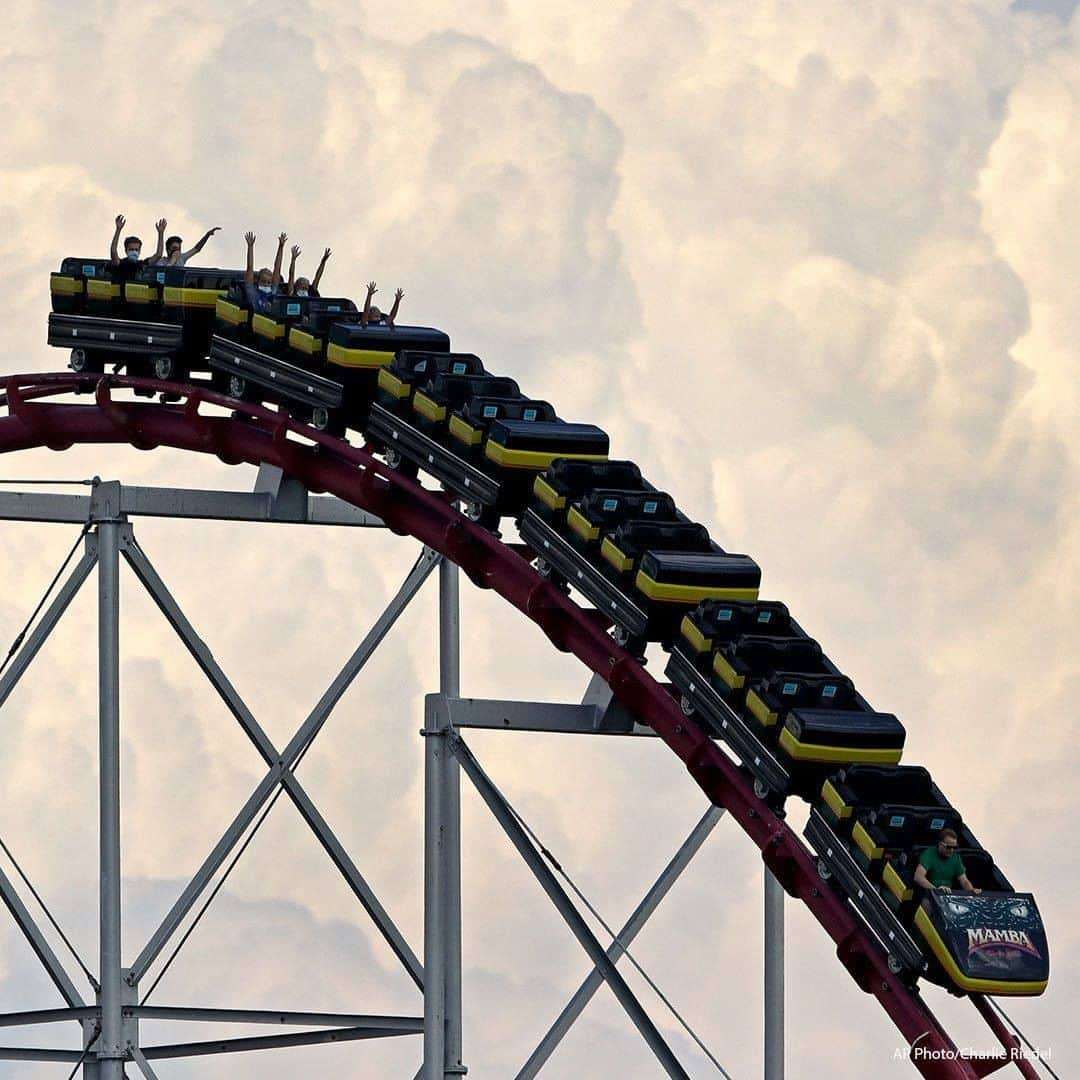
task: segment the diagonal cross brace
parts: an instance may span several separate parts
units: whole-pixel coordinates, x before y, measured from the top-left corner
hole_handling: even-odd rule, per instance
[[[423,967],[291,770],[299,756],[320,731],[328,715],[442,557],[426,547],[400,589],[283,752],[279,753],[240,697],[200,637],[195,632],[147,558],[129,533],[123,546],[124,556],[270,768],[130,969],[129,981],[136,984],[149,968],[278,784],[282,785],[417,986],[423,988]]]
[[[10,665],[0,678],[0,708],[4,704],[97,563],[97,536],[89,533],[85,539],[84,553],[54,599],[12,660]]]
[[[621,957],[699,850],[708,836],[725,812],[722,807],[710,806],[620,931],[606,954],[613,964]],[[593,968],[518,1074],[514,1080],[533,1080],[539,1073],[570,1028],[574,1024],[603,982],[604,977],[598,969]]]
[[[455,756],[485,802],[576,937],[615,996],[652,1050],[667,1075],[678,1080],[690,1080],[689,1075],[682,1067],[661,1034],[647,1014],[605,950],[530,840],[508,803],[483,770],[464,741],[455,732],[448,740]]]
[[[7,907],[44,968],[69,1007],[74,1008],[82,1008],[86,1004],[31,915],[21,900],[8,877],[0,869],[0,898]]]

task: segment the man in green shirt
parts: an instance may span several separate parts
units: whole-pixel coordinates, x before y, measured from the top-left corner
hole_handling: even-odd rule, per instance
[[[967,876],[963,862],[957,853],[958,837],[953,829],[946,827],[940,832],[936,847],[928,847],[921,855],[914,874],[914,881],[923,888],[951,893],[956,881],[964,891],[979,894],[982,890],[973,886]]]

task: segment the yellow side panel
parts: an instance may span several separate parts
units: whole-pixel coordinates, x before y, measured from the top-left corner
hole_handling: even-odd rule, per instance
[[[598,539],[600,534],[599,528],[592,525],[578,509],[572,506],[568,511],[567,520],[568,524],[573,531],[585,540],[590,541]]]
[[[449,422],[449,433],[459,441],[469,446],[475,446],[481,443],[483,436],[483,432],[469,424],[461,417],[452,415]]]
[[[681,635],[694,649],[699,654],[707,651],[711,648],[712,640],[704,636],[699,628],[694,624],[689,615],[684,615],[680,625]]]
[[[86,290],[88,298],[96,300],[107,300],[118,299],[121,294],[120,284],[96,279],[88,279],[86,283]]]
[[[826,763],[847,764],[857,763],[886,765],[899,763],[902,757],[902,750],[898,748],[867,748],[837,747],[826,745],[800,742],[786,727],[781,733],[779,743],[794,760]],[[862,827],[857,822],[856,829]]]
[[[288,343],[291,347],[308,355],[314,355],[322,351],[323,339],[294,327],[289,329]]]
[[[610,538],[604,537],[601,546],[601,555],[618,571],[625,572],[631,569],[633,565],[633,560],[621,551]]]
[[[713,670],[725,683],[728,687],[734,690],[741,689],[745,683],[745,677],[737,672],[721,653],[717,652],[713,658]]]
[[[565,499],[541,476],[536,476],[534,483],[534,492],[540,500],[552,510],[562,509],[565,505]]]
[[[271,340],[276,340],[284,337],[286,329],[284,325],[265,315],[257,313],[252,315],[252,330],[261,337]]]
[[[342,367],[369,369],[385,369],[394,359],[394,353],[385,351],[350,349],[333,343],[328,346],[327,355],[329,362]],[[398,380],[394,376],[390,376],[399,389],[389,391],[400,397],[408,397],[408,386]],[[383,371],[380,371],[380,386],[383,386],[382,379]]]
[[[446,418],[446,407],[440,405],[422,391],[417,391],[414,395],[412,404],[415,411],[430,421],[439,422]]]
[[[770,727],[777,723],[779,716],[778,712],[772,711],[753,689],[747,693],[746,701],[747,707],[752,714],[763,726]]]
[[[381,368],[376,382],[379,388],[399,399],[407,398],[409,393],[409,385],[398,378],[385,368]]]
[[[873,860],[880,858],[883,853],[883,849],[875,843],[861,822],[856,822],[853,828],[852,838],[863,853],[868,859]]]
[[[163,300],[166,305],[172,306],[215,309],[218,297],[226,295],[227,290],[190,288],[171,286],[165,286]]]
[[[752,601],[758,598],[759,588],[712,587],[693,585],[660,583],[639,570],[635,583],[637,588],[644,594],[654,600],[681,603],[697,603],[705,599],[741,600]]]
[[[509,449],[488,439],[485,448],[485,455],[496,464],[503,467],[536,470],[547,469],[556,458],[592,461],[607,461],[607,455],[569,453],[565,451],[534,451]]]
[[[135,282],[127,282],[124,287],[124,296],[127,301],[135,303],[149,303],[156,302],[159,296],[157,287]]]
[[[896,898],[902,902],[910,900],[914,894],[911,887],[906,885],[891,863],[886,863],[883,872],[883,881]]]
[[[822,788],[822,795],[823,799],[837,817],[841,819],[849,817],[853,809],[845,803],[830,779],[826,780]]]
[[[81,295],[84,291],[84,281],[56,273],[50,275],[50,293],[57,295]]]
[[[216,317],[234,326],[244,324],[247,318],[247,310],[223,298],[218,298],[215,307]]]

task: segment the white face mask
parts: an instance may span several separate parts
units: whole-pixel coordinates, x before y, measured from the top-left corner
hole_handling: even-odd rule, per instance
[[[261,293],[268,294],[272,291],[272,285],[268,284],[259,284],[258,288]]]
[[[136,250],[126,250],[126,257],[130,260],[134,261],[139,259],[140,251]]]
[[[309,293],[307,289],[298,289],[295,294],[299,297],[308,297]]]

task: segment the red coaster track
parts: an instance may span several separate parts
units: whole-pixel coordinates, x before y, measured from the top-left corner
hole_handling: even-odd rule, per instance
[[[458,513],[450,497],[425,489],[383,465],[367,448],[357,448],[268,409],[237,402],[201,388],[128,377],[57,373],[8,376],[0,402],[8,414],[0,417],[0,453],[44,447],[59,451],[77,444],[126,443],[145,451],[161,446],[214,455],[227,464],[274,464],[315,492],[326,492],[379,516],[394,533],[410,535],[454,561],[479,588],[492,589],[539,626],[557,649],[572,654],[609,684],[615,696],[675,752],[711,802],[726,809],[761,851],[763,860],[790,895],[802,901],[836,944],[838,958],[860,988],[878,1001],[914,1052],[910,1058],[921,1075],[932,1080],[976,1080],[1014,1062],[1024,1076],[1038,1080],[1038,1073],[1017,1053],[1020,1047],[981,998],[972,999],[1007,1053],[973,1060],[963,1058],[918,991],[890,971],[885,954],[843,898],[821,882],[815,860],[798,836],[753,793],[752,787],[728,756],[682,711],[673,696],[607,634],[605,625],[538,575],[520,548],[508,545]],[[181,405],[114,400],[112,390],[135,388],[178,395]],[[93,403],[58,403],[49,399],[81,388],[94,387]],[[202,405],[215,405],[234,411],[231,416],[203,415]]]

